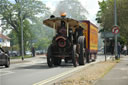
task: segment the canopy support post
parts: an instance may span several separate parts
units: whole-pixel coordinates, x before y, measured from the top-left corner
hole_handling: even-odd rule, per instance
[[[69,23],[67,21],[67,38],[69,35],[69,31],[68,33],[69,29]]]
[[[56,25],[55,21],[53,24],[53,28],[55,29]],[[53,37],[55,35],[53,30]]]

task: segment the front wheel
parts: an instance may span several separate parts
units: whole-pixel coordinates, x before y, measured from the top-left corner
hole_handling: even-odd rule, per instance
[[[47,63],[49,67],[53,67],[53,59],[51,50],[51,46],[49,46],[47,54]]]

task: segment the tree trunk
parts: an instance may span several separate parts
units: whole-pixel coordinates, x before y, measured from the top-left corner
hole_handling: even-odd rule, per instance
[[[18,38],[17,36],[18,41],[19,51],[21,57],[22,54],[22,49],[21,38],[20,34],[17,33]]]
[[[26,42],[24,40],[24,55],[26,55],[25,50],[26,52]]]

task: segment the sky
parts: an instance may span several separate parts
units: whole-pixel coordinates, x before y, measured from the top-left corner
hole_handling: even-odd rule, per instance
[[[97,24],[95,19],[96,17],[96,15],[99,9],[98,1],[103,1],[101,0],[79,0],[83,6],[84,7],[85,7],[88,12],[88,15],[86,15],[88,20],[89,20],[95,24]],[[59,1],[63,1],[61,0],[39,0],[37,1],[41,1],[46,4],[46,6],[50,8],[51,12],[53,12],[54,11],[56,7],[59,2]],[[14,0],[10,0],[8,1],[14,2]]]
[[[86,15],[88,20],[90,20],[92,23],[97,24],[95,19],[96,17],[96,15],[99,9],[98,1],[103,1],[101,0],[79,0],[83,6],[84,7],[85,7],[88,12],[88,15]],[[59,2],[59,1],[63,1],[61,0],[40,0],[38,1],[43,1],[46,5],[46,6],[50,8],[51,12],[53,12],[54,11],[56,7]],[[15,0],[9,0],[13,2]],[[0,29],[1,29],[1,28],[0,27]]]
[[[92,23],[97,24],[95,19],[96,17],[96,15],[99,9],[98,1],[103,1],[101,0],[79,0],[84,7],[85,7],[88,12],[88,15],[86,15],[88,20],[90,20]],[[60,1],[62,0],[39,0],[42,1],[46,4],[46,6],[50,8],[52,12],[54,11],[56,7],[59,2]]]

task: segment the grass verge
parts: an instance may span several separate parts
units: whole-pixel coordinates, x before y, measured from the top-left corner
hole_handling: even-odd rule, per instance
[[[23,57],[21,56],[14,56],[10,57],[10,59],[21,59]],[[30,55],[25,55],[24,58],[32,58],[32,56]]]
[[[85,68],[80,71],[73,74],[73,75],[66,78],[65,79],[58,82],[53,85],[93,85],[97,80],[101,78],[111,70],[116,64],[117,63],[120,61],[116,62],[118,61],[107,61],[105,62],[100,62],[89,66]]]

